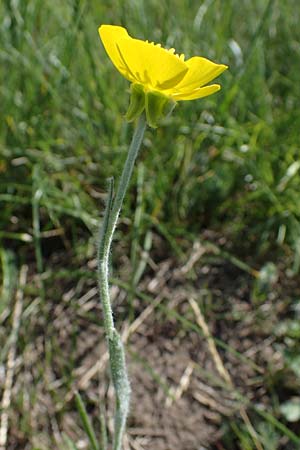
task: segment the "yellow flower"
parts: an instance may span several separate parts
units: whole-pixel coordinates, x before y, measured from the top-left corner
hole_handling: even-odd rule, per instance
[[[106,25],[102,25],[99,29],[100,37],[107,53],[113,63],[120,73],[134,85],[138,85],[142,87],[144,94],[153,93],[159,98],[163,97],[174,102],[201,98],[217,92],[220,88],[219,84],[206,85],[228,68],[226,65],[214,63],[205,58],[197,56],[185,60],[183,54],[177,55],[174,49],[163,49],[160,44],[151,43],[130,37],[126,29],[120,26]]]

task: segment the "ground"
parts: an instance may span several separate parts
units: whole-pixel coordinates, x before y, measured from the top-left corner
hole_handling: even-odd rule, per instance
[[[300,292],[295,280],[285,279],[279,274],[270,291],[260,297],[255,294],[255,277],[248,273],[255,270],[246,265],[248,272],[238,267],[238,259],[233,263],[217,255],[218,241],[208,243],[205,235],[190,247],[181,261],[172,256],[162,258],[163,240],[157,236],[153,254],[148,255],[148,263],[139,285],[130,289],[128,282],[128,259],[117,250],[119,269],[113,274],[111,290],[117,324],[127,348],[127,358],[132,390],[131,409],[124,449],[191,450],[231,450],[235,449],[232,426],[246,429],[257,449],[263,448],[256,439],[259,411],[269,411],[272,389],[284,396],[291,388],[292,377],[279,378],[285,364],[272,329],[286,312],[286,297],[289,289]],[[10,419],[9,449],[53,448],[64,449],[63,433],[67,434],[83,449],[88,448],[74,403],[74,391],[79,390],[95,425],[99,430],[99,405],[106,413],[108,430],[112,432],[114,396],[109,382],[106,345],[102,327],[101,308],[97,293],[94,258],[86,261],[72,281],[64,278],[63,266],[68,262],[68,254],[56,250],[49,258],[49,270],[42,280],[34,274],[34,267],[28,269],[15,371]],[[47,288],[45,299],[37,295],[42,281]],[[280,449],[289,449],[285,435],[280,440]],[[39,309],[43,314],[35,314]]]

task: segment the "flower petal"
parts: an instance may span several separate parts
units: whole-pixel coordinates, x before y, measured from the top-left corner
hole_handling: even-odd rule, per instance
[[[204,97],[212,94],[220,89],[220,85],[216,84],[207,86],[204,86],[215,78],[228,68],[226,65],[216,64],[205,58],[196,56],[184,62],[184,55],[176,55],[174,49],[163,49],[160,44],[157,45],[130,37],[126,29],[120,26],[106,25],[102,25],[99,29],[99,34],[108,55],[121,74],[135,85],[141,86],[143,91],[146,96],[153,91],[175,101],[191,100]]]
[[[191,90],[203,86],[218,76],[229,67],[225,66],[227,65],[216,64],[209,60],[205,58],[201,57],[193,57],[186,61],[186,65],[188,66],[189,70],[181,81],[176,87],[179,91]]]
[[[213,84],[213,85],[206,86],[182,93],[178,93],[172,94],[172,98],[176,101],[190,100],[197,99],[208,96],[220,90],[221,86],[217,84]]]
[[[162,91],[172,88],[177,85],[188,71],[187,65],[177,56],[171,53],[167,50],[157,45],[128,37],[120,39],[117,44],[123,62],[131,76],[134,77],[135,81],[146,86],[150,89],[155,89]]]
[[[106,25],[101,25],[98,30],[101,39],[105,49],[108,55],[115,66],[123,76],[133,82],[133,79],[128,72],[127,68],[124,64],[117,46],[117,42],[121,39],[125,37],[129,37],[126,29],[120,26]]]

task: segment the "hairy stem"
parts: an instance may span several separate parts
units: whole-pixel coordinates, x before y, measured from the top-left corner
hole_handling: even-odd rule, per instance
[[[125,195],[132,173],[135,161],[141,145],[146,126],[145,116],[141,116],[137,124],[131,143],[115,197],[113,195],[113,180],[109,180],[109,190],[105,213],[101,228],[99,237],[98,256],[98,283],[100,296],[103,308],[104,324],[105,331],[108,342],[111,372],[116,396],[116,404],[115,425],[113,450],[120,450],[122,445],[122,437],[125,429],[126,419],[128,414],[130,395],[130,387],[127,374],[124,350],[122,342],[118,333],[115,329],[112,309],[109,292],[109,262],[110,252],[113,236]]]

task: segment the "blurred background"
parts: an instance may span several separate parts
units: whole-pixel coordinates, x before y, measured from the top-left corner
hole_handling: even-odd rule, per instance
[[[74,402],[74,390],[79,389],[98,436],[100,432],[99,408],[105,413],[108,432],[112,431],[113,393],[109,383],[105,339],[103,335],[101,307],[96,290],[96,237],[105,202],[108,176],[119,177],[134,126],[125,122],[129,85],[113,67],[102,46],[96,30],[101,23],[125,25],[132,36],[160,43],[188,56],[201,55],[230,67],[217,81],[223,86],[220,92],[203,100],[181,103],[159,129],[147,131],[116,235],[112,257],[112,295],[117,324],[126,342],[133,397],[124,449],[145,450],[294,450],[300,448],[300,360],[299,351],[300,329],[300,205],[299,184],[300,12],[298,0],[130,0],[3,0],[0,4],[0,206],[1,297],[0,310],[0,396],[0,447],[4,449],[89,449],[89,445]]]

